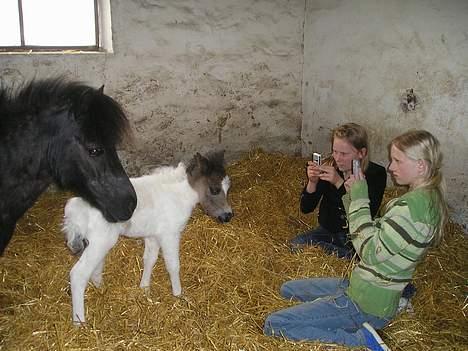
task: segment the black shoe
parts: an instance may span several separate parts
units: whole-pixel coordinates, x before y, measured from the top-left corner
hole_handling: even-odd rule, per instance
[[[402,297],[408,299],[408,300],[414,296],[416,292],[416,288],[415,285],[410,282],[410,283],[407,284],[402,292],[401,298]]]

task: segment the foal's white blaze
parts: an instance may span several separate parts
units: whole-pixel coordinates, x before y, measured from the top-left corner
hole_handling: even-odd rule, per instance
[[[229,176],[226,175],[223,179],[222,182],[222,188],[225,194],[227,195],[229,189],[231,184]]]

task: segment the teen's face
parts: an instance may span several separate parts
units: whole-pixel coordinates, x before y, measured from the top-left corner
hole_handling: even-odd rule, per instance
[[[337,165],[339,170],[343,172],[350,172],[352,169],[352,160],[357,159],[362,160],[365,156],[367,152],[366,147],[359,150],[354,147],[353,145],[343,138],[339,138],[335,137],[333,141],[332,151],[333,157]]]
[[[391,161],[388,169],[396,183],[400,185],[407,185],[413,188],[419,184],[424,180],[425,168],[424,161],[420,160],[414,160],[407,157],[406,154],[393,145],[391,145],[390,154]]]

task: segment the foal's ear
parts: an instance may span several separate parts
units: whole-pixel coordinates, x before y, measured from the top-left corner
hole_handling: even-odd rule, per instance
[[[98,90],[98,91],[100,94],[104,94],[104,83]]]
[[[224,158],[225,150],[223,149],[221,150],[215,151],[211,156],[210,154],[210,159],[216,164],[220,165],[224,165]]]
[[[199,169],[200,169],[202,173],[205,173],[207,169],[208,161],[207,159],[198,152],[197,152],[194,157],[197,165]]]

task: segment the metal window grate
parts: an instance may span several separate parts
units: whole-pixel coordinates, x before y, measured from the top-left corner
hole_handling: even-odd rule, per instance
[[[98,0],[93,0],[94,10],[94,23],[95,45],[79,46],[81,45],[62,45],[58,46],[38,45],[26,45],[24,19],[23,8],[23,0],[18,0],[18,13],[19,23],[20,41],[20,45],[8,46],[0,46],[0,52],[38,52],[45,51],[49,52],[52,51],[62,52],[85,51],[101,51],[99,43],[100,38],[99,35],[99,11]]]

